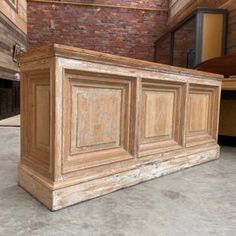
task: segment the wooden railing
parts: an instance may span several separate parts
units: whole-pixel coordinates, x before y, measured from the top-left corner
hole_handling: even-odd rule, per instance
[[[220,91],[222,76],[126,58],[60,45],[54,45],[29,51],[20,56],[21,76],[22,155],[19,167],[19,184],[51,209],[55,210],[129,186],[188,167],[219,158],[219,149],[217,142]]]

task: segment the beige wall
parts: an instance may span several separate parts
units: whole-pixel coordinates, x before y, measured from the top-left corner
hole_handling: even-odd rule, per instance
[[[227,54],[231,55],[235,55],[236,53],[236,23],[236,1],[234,0],[230,0],[232,1],[228,1],[228,3],[221,7],[223,7],[227,9],[229,13],[228,26],[227,44]]]
[[[17,10],[14,10],[7,1],[8,0],[0,0],[0,12],[1,12],[16,25],[19,29],[25,33],[27,33],[27,4],[26,0],[18,0],[17,6]]]

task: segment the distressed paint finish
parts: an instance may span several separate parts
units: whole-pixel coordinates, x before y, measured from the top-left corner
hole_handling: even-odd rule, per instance
[[[19,167],[19,184],[47,206],[50,210],[55,210],[157,177],[185,168],[219,158],[219,147],[217,143],[220,89],[221,85],[221,76],[173,67],[131,59],[60,45],[53,45],[20,55],[22,79],[22,155]]]

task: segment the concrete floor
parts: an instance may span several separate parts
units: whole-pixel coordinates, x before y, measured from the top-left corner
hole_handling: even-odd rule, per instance
[[[209,235],[236,236],[236,148],[222,148],[221,159],[216,161],[192,168],[167,176],[163,177],[86,202],[52,213],[16,184],[17,173],[16,169],[19,158],[19,128],[0,128],[0,235],[24,235],[57,236],[74,235],[78,236],[91,235],[105,235],[154,236],[202,236]]]

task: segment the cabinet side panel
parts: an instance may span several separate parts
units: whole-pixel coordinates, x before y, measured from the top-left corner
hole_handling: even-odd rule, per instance
[[[50,120],[49,111],[50,113],[50,86],[48,85],[38,85],[36,88],[35,100],[36,106],[35,105],[36,122],[35,126],[36,138],[36,144],[39,149],[44,149],[48,150],[50,142],[49,124]]]
[[[50,73],[48,69],[47,71],[33,72],[29,72],[24,76],[23,91],[27,91],[28,96],[23,96],[23,107],[22,111],[24,119],[23,124],[22,134],[24,143],[23,148],[23,153],[22,160],[34,169],[45,175],[49,175],[50,155]]]

